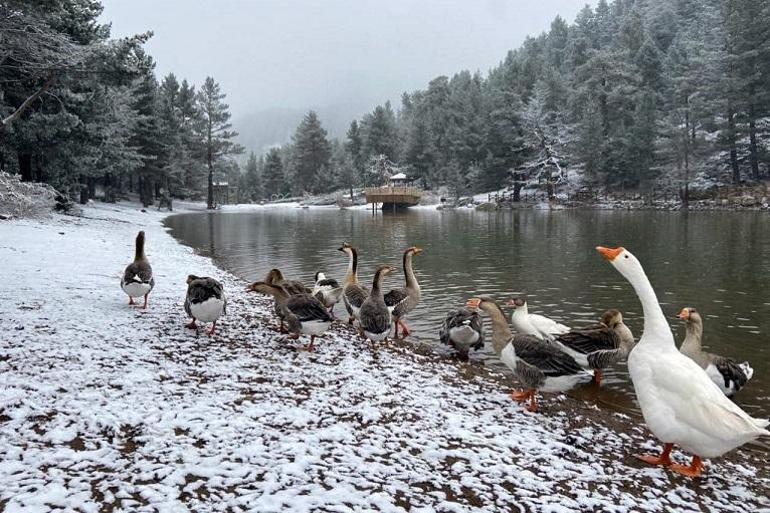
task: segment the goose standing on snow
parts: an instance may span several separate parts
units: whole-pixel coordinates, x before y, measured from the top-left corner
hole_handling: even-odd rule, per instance
[[[698,311],[694,308],[683,308],[678,315],[679,319],[685,321],[686,331],[686,337],[680,348],[680,352],[695,361],[708,375],[727,397],[731,397],[744,386],[753,375],[753,371],[748,362],[739,363],[732,359],[703,351],[701,344],[703,332],[703,321]]]
[[[481,319],[478,313],[467,308],[461,308],[448,313],[441,327],[439,335],[442,343],[454,347],[458,352],[463,360],[467,360],[469,351],[472,348],[476,350],[483,348],[484,344],[483,329]]]
[[[392,325],[392,315],[385,302],[382,290],[382,283],[385,277],[396,270],[388,265],[384,265],[377,268],[374,276],[372,288],[368,296],[361,306],[359,313],[359,323],[365,337],[374,342],[382,341],[383,340],[387,341]]]
[[[248,286],[246,290],[271,295],[275,298],[276,304],[281,311],[282,317],[285,321],[293,338],[299,338],[300,334],[310,335],[310,343],[303,350],[314,351],[314,339],[325,332],[332,322],[332,318],[322,303],[314,296],[304,293],[290,295],[283,287],[263,282],[254,282]]]
[[[330,279],[326,278],[325,274],[321,272],[317,272],[315,276],[315,284],[312,293],[329,311],[330,315],[334,318],[334,307],[341,299],[343,289],[335,279]]]
[[[596,248],[631,284],[642,304],[644,315],[643,335],[628,356],[628,369],[643,416],[649,429],[665,446],[660,456],[642,455],[636,457],[649,464],[669,466],[674,471],[689,477],[701,476],[703,468],[702,458],[715,458],[761,436],[770,436],[766,428],[768,421],[753,418],[727,398],[700,366],[676,348],[673,335],[650,283],[641,265],[634,255],[622,247],[608,248],[600,246]],[[671,463],[670,454],[675,444],[693,456],[691,466],[685,466]]]
[[[358,319],[361,306],[368,296],[368,292],[366,288],[362,287],[359,283],[357,272],[358,262],[358,254],[357,249],[345,242],[338,250],[349,256],[349,261],[348,268],[343,283],[343,291],[342,295],[344,304],[349,315],[348,324],[353,324],[354,320]]]
[[[403,253],[403,266],[406,282],[405,287],[394,289],[389,292],[384,296],[385,302],[392,314],[395,325],[395,339],[399,338],[398,327],[402,326],[402,333],[404,337],[408,336],[409,332],[408,328],[402,319],[411,311],[416,307],[420,300],[421,293],[419,284],[414,273],[412,262],[412,257],[422,253],[422,249],[417,247],[410,247]]]
[[[193,275],[188,275],[187,281],[188,287],[186,298],[184,305],[185,311],[193,320],[186,327],[192,329],[197,329],[196,321],[208,322],[212,322],[212,326],[208,336],[212,336],[215,332],[217,320],[226,310],[227,301],[222,284],[214,278],[206,277],[200,277]]]
[[[265,283],[282,287],[289,295],[302,294],[310,293],[311,292],[302,282],[294,280],[286,280],[279,269],[274,268],[269,271],[264,280]],[[283,311],[276,300],[274,304],[274,311],[279,321],[278,331],[281,333],[286,333],[284,322]]]
[[[610,309],[604,313],[599,324],[587,328],[575,330],[557,336],[555,341],[582,366],[594,370],[594,377],[597,384],[601,383],[601,371],[612,364],[626,359],[634,345],[634,337],[629,328],[624,324],[622,313],[615,309]]]
[[[553,320],[541,315],[528,313],[527,301],[523,298],[519,297],[508,300],[507,305],[512,306],[514,310],[511,316],[512,326],[518,333],[532,335],[540,339],[547,340],[553,340],[555,336],[569,332],[570,328]]]
[[[492,322],[492,342],[494,350],[500,359],[524,386],[524,390],[512,392],[511,397],[515,400],[521,402],[529,400],[528,411],[537,412],[537,391],[546,392],[563,392],[592,379],[592,373],[581,368],[575,360],[556,345],[532,335],[524,334],[512,334],[507,322],[505,315],[495,301],[487,297],[471,298],[467,303],[468,308],[478,308],[487,313]]]
[[[144,231],[140,231],[137,236],[135,242],[135,258],[133,262],[127,266],[121,279],[121,288],[129,297],[129,305],[135,305],[133,298],[144,296],[144,302],[143,309],[147,309],[148,299],[148,295],[153,288],[155,283],[151,266],[144,253],[145,237]]]

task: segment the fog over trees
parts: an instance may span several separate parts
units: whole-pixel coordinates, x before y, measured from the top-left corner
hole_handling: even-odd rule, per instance
[[[387,101],[351,123],[344,138],[330,138],[318,114],[310,110],[297,127],[290,143],[261,155],[243,155],[230,124],[231,113],[219,84],[211,77],[198,86],[172,74],[157,78],[154,59],[143,48],[151,33],[112,40],[108,26],[97,21],[103,7],[96,0],[60,0],[42,3],[25,0],[0,3],[0,92],[0,168],[26,180],[48,182],[64,193],[85,201],[101,186],[108,201],[136,191],[147,206],[163,195],[214,201],[210,185],[220,179],[239,184],[241,200],[254,201],[279,195],[347,191],[370,184],[369,162],[384,155],[425,187],[449,186],[454,195],[500,189],[515,180],[537,182],[554,188],[577,176],[586,184],[613,189],[648,189],[667,182],[679,187],[704,170],[733,183],[759,180],[768,173],[770,119],[770,3],[745,0],[600,0],[594,9],[587,5],[571,24],[556,16],[547,32],[528,38],[487,74],[467,71],[434,78],[420,90],[405,92],[396,106]]]

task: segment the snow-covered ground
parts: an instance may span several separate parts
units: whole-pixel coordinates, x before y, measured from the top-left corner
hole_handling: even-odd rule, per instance
[[[563,396],[545,398],[541,414],[526,413],[506,396],[510,383],[475,364],[457,363],[414,352],[407,344],[373,351],[341,325],[318,341],[317,353],[297,352],[298,341],[287,341],[271,329],[271,303],[244,291],[245,284],[179,244],[164,229],[160,212],[142,212],[133,205],[95,205],[84,208],[84,216],[0,222],[0,512],[45,511],[57,508],[72,511],[447,511],[749,511],[770,508],[767,454],[744,450],[709,464],[707,478],[694,482],[638,463],[630,456],[634,450],[657,448],[637,419]],[[183,298],[187,273],[215,276],[224,282],[231,302],[214,338],[184,328]],[[147,252],[157,279],[147,312],[129,306],[118,284],[121,272],[132,256],[134,235],[140,228],[147,232]]]

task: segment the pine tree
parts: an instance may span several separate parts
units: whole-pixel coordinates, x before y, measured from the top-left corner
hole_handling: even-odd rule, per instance
[[[207,77],[196,97],[196,101],[200,116],[197,133],[202,143],[205,154],[204,158],[208,169],[207,209],[215,209],[213,188],[214,166],[221,158],[243,152],[243,148],[232,140],[237,136],[237,132],[231,130],[229,106],[223,101],[226,96],[221,90],[219,84],[215,82],[213,78]]]
[[[259,174],[259,166],[257,158],[253,150],[249,155],[245,168],[245,173],[243,174],[242,187],[242,197],[247,198],[252,201],[258,200],[262,195],[262,191],[261,182]]]
[[[320,120],[314,111],[309,111],[298,127],[293,137],[292,161],[293,173],[293,186],[296,193],[309,192],[326,192],[331,185],[327,175],[331,156],[331,146],[327,138],[327,132],[322,126]]]
[[[287,191],[287,186],[285,178],[283,162],[281,157],[280,150],[276,148],[271,148],[265,156],[265,160],[262,179],[264,196],[273,199],[278,195],[284,195]]]

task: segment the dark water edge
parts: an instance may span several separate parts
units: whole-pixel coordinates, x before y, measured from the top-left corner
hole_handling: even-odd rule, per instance
[[[280,267],[288,278],[301,279],[310,286],[316,270],[341,280],[348,262],[336,249],[344,239],[361,249],[361,281],[369,282],[375,265],[390,263],[400,267],[400,252],[410,245],[420,245],[426,252],[414,260],[424,299],[409,320],[413,343],[430,345],[437,353],[451,356],[438,342],[438,328],[447,311],[462,305],[471,295],[488,294],[502,300],[519,293],[527,293],[531,312],[544,314],[574,327],[594,322],[605,308],[621,308],[637,338],[641,328],[641,307],[632,289],[618,273],[598,257],[593,248],[598,244],[626,246],[642,261],[679,342],[685,331],[674,317],[682,306],[698,307],[705,319],[705,344],[711,351],[751,362],[755,375],[735,401],[755,417],[770,417],[769,343],[770,313],[770,218],[759,212],[689,212],[576,210],[562,211],[500,211],[494,212],[414,210],[374,215],[364,210],[298,209],[284,207],[259,209],[254,211],[181,214],[167,218],[166,224],[174,237],[212,259],[224,269],[248,281],[262,278],[271,267]],[[638,411],[624,364],[605,373],[605,384],[600,390],[584,389],[573,394],[622,411]],[[503,368],[489,348],[472,356],[498,371]],[[404,277],[400,273],[387,285],[400,286]]]

